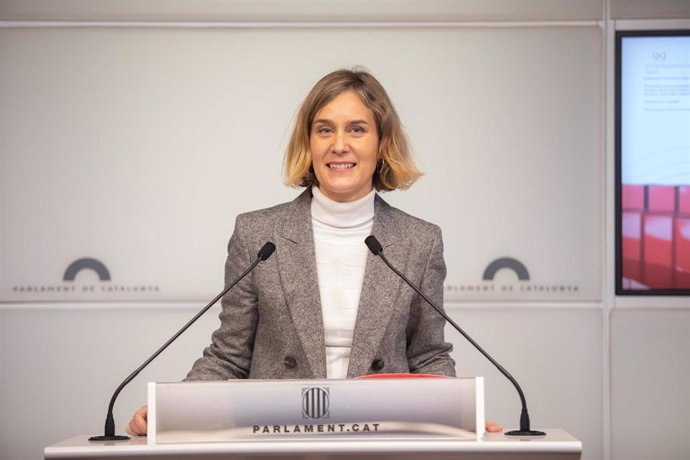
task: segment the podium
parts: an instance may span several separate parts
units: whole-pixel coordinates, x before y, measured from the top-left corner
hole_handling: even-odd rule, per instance
[[[179,383],[149,383],[148,444],[231,441],[299,438],[308,435],[331,435],[355,439],[377,435],[385,437],[393,434],[440,435],[461,439],[477,439],[484,431],[484,400],[483,378],[403,378],[322,380],[239,380]]]
[[[484,431],[484,401],[483,378],[322,380],[256,380],[149,384],[149,435],[124,441],[98,442],[88,441],[88,436],[78,436],[48,447],[44,451],[46,459],[242,459],[272,458],[295,459],[376,459],[391,458],[414,459],[580,459],[582,443],[561,429],[546,430],[547,435],[534,438],[517,438]]]

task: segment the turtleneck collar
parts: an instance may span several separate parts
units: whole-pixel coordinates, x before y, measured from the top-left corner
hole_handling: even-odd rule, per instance
[[[373,220],[374,214],[374,201],[376,193],[374,189],[367,195],[355,201],[342,203],[334,201],[327,197],[320,191],[318,187],[312,187],[312,192],[313,198],[311,202],[311,212],[312,218],[324,224],[340,228],[354,227]]]

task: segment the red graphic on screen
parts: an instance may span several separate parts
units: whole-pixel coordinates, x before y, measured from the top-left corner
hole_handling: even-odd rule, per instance
[[[622,185],[622,265],[623,287],[627,290],[674,289],[690,289],[690,186],[630,185]]]

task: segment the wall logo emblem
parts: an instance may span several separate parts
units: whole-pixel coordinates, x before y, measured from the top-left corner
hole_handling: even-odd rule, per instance
[[[114,282],[108,267],[100,260],[90,257],[82,257],[70,263],[61,274],[55,273],[56,277],[48,282],[34,281],[20,283],[12,285],[12,294],[22,299],[31,298],[50,301],[59,301],[65,299],[85,299],[92,300],[120,298],[146,298],[153,294],[160,292],[160,287],[155,284],[135,280],[124,283],[116,278]],[[89,275],[96,274],[98,279],[94,281],[93,276],[81,276],[84,271]],[[123,273],[121,265],[118,272]],[[57,277],[61,275],[61,280]]]
[[[310,419],[319,419],[328,418],[329,414],[330,404],[329,400],[330,396],[329,388],[325,387],[307,387],[302,389],[302,412],[303,418]]]
[[[526,281],[530,280],[529,273],[525,265],[515,258],[504,257],[492,261],[486,268],[483,274],[482,279],[487,281],[492,280],[498,271],[505,268],[514,271],[520,281]]]
[[[447,293],[456,293],[461,297],[465,295],[472,296],[486,296],[483,298],[523,298],[536,295],[555,296],[570,295],[579,292],[579,286],[570,282],[554,281],[533,280],[529,270],[525,264],[516,258],[506,256],[494,259],[485,267],[481,276],[481,281],[475,279],[465,283],[447,284],[443,287]],[[497,276],[499,271],[509,272],[509,276]]]
[[[106,266],[98,260],[93,258],[81,258],[71,263],[64,272],[63,281],[75,281],[77,275],[81,270],[90,269],[96,272],[100,281],[110,281],[111,279],[110,274]]]

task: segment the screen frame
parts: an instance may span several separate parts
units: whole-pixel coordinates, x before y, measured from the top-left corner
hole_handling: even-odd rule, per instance
[[[674,29],[621,30],[616,30],[615,37],[614,97],[614,122],[615,136],[614,140],[615,162],[615,276],[615,294],[619,296],[690,296],[690,288],[684,289],[671,288],[640,290],[625,289],[623,285],[622,268],[623,260],[622,209],[622,101],[622,53],[623,39],[631,37],[690,37],[690,29]]]

